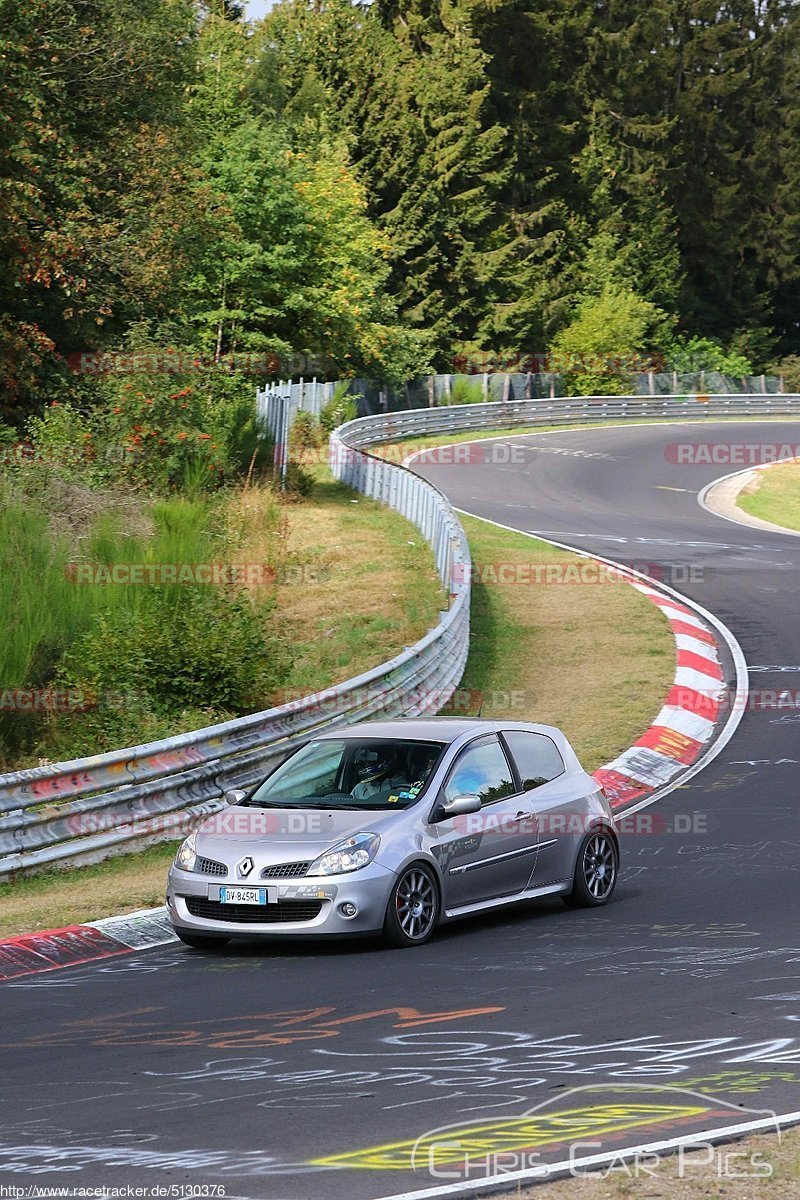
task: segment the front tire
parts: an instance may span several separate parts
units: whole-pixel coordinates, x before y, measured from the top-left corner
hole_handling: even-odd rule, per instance
[[[212,950],[221,948],[228,943],[230,939],[224,936],[202,935],[186,932],[175,928],[175,932],[180,940],[186,945],[196,949]]]
[[[406,868],[395,883],[388,902],[383,931],[385,941],[394,947],[403,948],[421,945],[429,940],[438,922],[441,907],[437,882],[433,871],[425,865],[417,863]]]
[[[607,829],[597,829],[589,832],[582,840],[576,862],[572,890],[561,898],[569,907],[596,907],[608,903],[616,887],[619,868],[619,852],[616,840]]]

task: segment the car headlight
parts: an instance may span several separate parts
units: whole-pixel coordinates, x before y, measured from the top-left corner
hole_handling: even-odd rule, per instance
[[[175,857],[175,865],[180,868],[187,871],[193,871],[194,869],[197,857],[196,844],[196,833],[192,832],[182,843]]]
[[[368,832],[360,832],[342,841],[316,859],[307,871],[308,875],[334,875],[358,870],[373,861],[380,845],[380,835]]]

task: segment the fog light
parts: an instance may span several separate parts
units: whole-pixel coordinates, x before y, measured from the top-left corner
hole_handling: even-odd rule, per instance
[[[339,910],[342,915],[347,918],[351,918],[357,915],[358,910],[356,905],[351,902],[345,902],[339,905]]]

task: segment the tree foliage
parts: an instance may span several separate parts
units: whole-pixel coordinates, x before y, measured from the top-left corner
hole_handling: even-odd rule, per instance
[[[0,395],[6,420],[58,398],[93,404],[97,393],[64,367],[71,352],[125,346],[132,328],[147,328],[149,339],[220,356],[240,349],[317,355],[333,374],[373,374],[395,382],[431,367],[449,369],[460,347],[525,354],[585,336],[588,322],[619,303],[633,330],[636,312],[653,314],[638,350],[691,344],[732,354],[756,367],[800,351],[800,10],[794,0],[655,0],[647,5],[618,0],[381,0],[369,6],[345,0],[282,0],[258,26],[244,22],[242,4],[222,0],[0,0]],[[612,319],[608,327],[625,345],[625,331]]]

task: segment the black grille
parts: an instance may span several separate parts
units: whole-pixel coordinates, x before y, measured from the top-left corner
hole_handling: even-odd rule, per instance
[[[322,903],[318,900],[286,900],[262,906],[226,904],[195,896],[190,896],[185,899],[190,914],[197,917],[231,923],[270,924],[311,921],[321,912]]]
[[[197,859],[195,868],[197,872],[209,875],[223,877],[228,875],[228,869],[226,865],[206,858],[201,857]]]
[[[311,864],[311,860],[305,862],[301,862],[278,864],[269,866],[263,869],[261,874],[261,878],[285,878],[302,876],[306,875]]]

